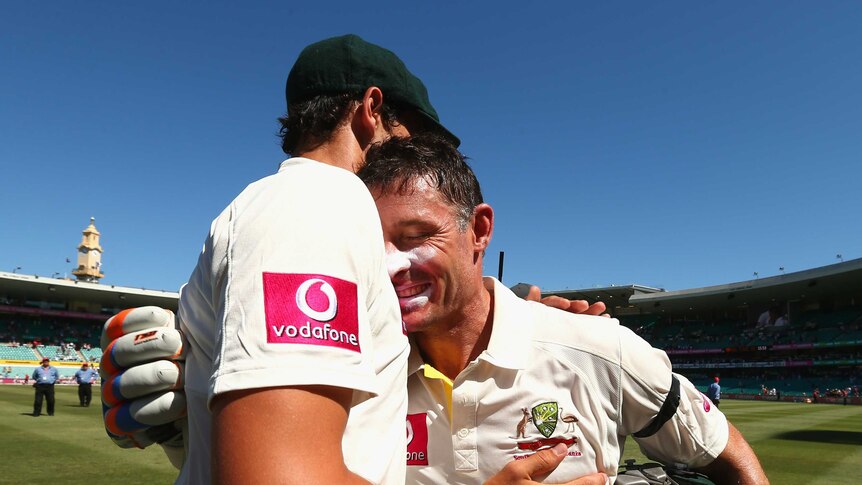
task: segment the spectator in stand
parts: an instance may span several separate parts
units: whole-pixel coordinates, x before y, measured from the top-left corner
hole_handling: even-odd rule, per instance
[[[787,326],[790,322],[788,317],[783,310],[777,310],[777,316],[773,324],[776,327]]]
[[[707,392],[707,397],[713,402],[716,407],[720,407],[720,398],[721,388],[719,384],[720,379],[717,375],[714,379],[714,382],[709,385]]]
[[[756,328],[760,328],[765,327],[769,325],[770,315],[770,311],[768,310],[763,312],[759,315],[756,326]]]
[[[46,357],[42,359],[41,366],[36,368],[33,374],[35,393],[33,416],[38,417],[41,413],[43,396],[47,401],[47,411],[49,416],[53,416],[55,407],[54,388],[55,384],[59,379],[59,374],[56,368],[50,365],[50,360]]]
[[[84,362],[80,370],[75,373],[75,380],[78,385],[78,395],[81,407],[87,407],[90,405],[92,394],[92,381],[94,380],[96,373],[93,369],[90,369],[88,363]]]
[[[781,315],[781,308],[778,306],[772,306],[769,310],[765,311],[759,316],[756,327],[759,328],[773,326]]]

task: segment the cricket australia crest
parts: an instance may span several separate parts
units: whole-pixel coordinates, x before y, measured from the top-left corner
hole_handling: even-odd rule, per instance
[[[532,421],[536,428],[544,437],[549,438],[555,431],[558,419],[559,410],[557,402],[544,402],[532,407],[531,413]]]

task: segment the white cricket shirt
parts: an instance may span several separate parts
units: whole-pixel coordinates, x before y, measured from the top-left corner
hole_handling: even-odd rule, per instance
[[[480,484],[511,461],[525,457],[540,449],[562,442],[569,446],[569,455],[545,481],[555,484],[601,470],[614,480],[626,436],[644,429],[658,413],[672,384],[671,365],[665,353],[655,348],[613,319],[570,314],[518,298],[510,290],[491,277],[484,280],[494,299],[492,335],[487,349],[454,380],[451,387],[413,351],[408,368],[409,380],[407,483]],[[674,416],[653,436],[637,440],[646,456],[669,463],[685,463],[696,467],[706,465],[722,452],[729,436],[725,416],[687,380],[679,375],[681,402]]]
[[[406,366],[410,349],[401,322],[397,298],[388,277],[380,221],[373,199],[361,181],[348,171],[308,159],[292,158],[282,163],[278,173],[251,184],[214,221],[195,270],[180,296],[179,319],[191,346],[186,362],[185,388],[188,400],[190,435],[187,458],[177,483],[210,483],[210,454],[211,416],[207,405],[215,395],[231,391],[293,385],[324,385],[348,388],[355,390],[342,446],[347,468],[374,483],[402,484],[405,475],[403,418],[406,412]],[[313,436],[284,438],[313,440]]]

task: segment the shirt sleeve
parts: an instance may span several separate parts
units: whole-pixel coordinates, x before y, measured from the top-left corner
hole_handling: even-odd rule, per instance
[[[214,296],[217,324],[216,354],[209,397],[229,391],[253,388],[299,385],[324,385],[348,388],[374,395],[378,394],[371,358],[373,352],[368,309],[373,296],[374,279],[379,277],[384,260],[382,233],[375,205],[365,186],[351,173],[339,169],[311,167],[313,174],[278,174],[271,180],[264,179],[269,186],[253,192],[253,196],[237,198],[213,226]]]
[[[628,329],[621,327],[622,395],[621,429],[623,434],[632,435],[647,428],[657,417],[671,389],[674,377],[679,383],[680,404],[670,418],[652,435],[634,439],[647,457],[669,464],[682,463],[694,468],[707,465],[724,450],[728,439],[728,427],[726,417],[683,376],[672,373],[670,361],[663,351],[655,349]]]

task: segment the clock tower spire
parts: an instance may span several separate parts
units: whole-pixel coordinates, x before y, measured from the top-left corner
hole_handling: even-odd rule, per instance
[[[99,241],[100,235],[94,224],[96,218],[90,217],[90,224],[83,231],[83,235],[82,240],[78,247],[77,269],[71,272],[80,281],[96,283],[105,275],[101,273],[101,262],[102,248]]]

